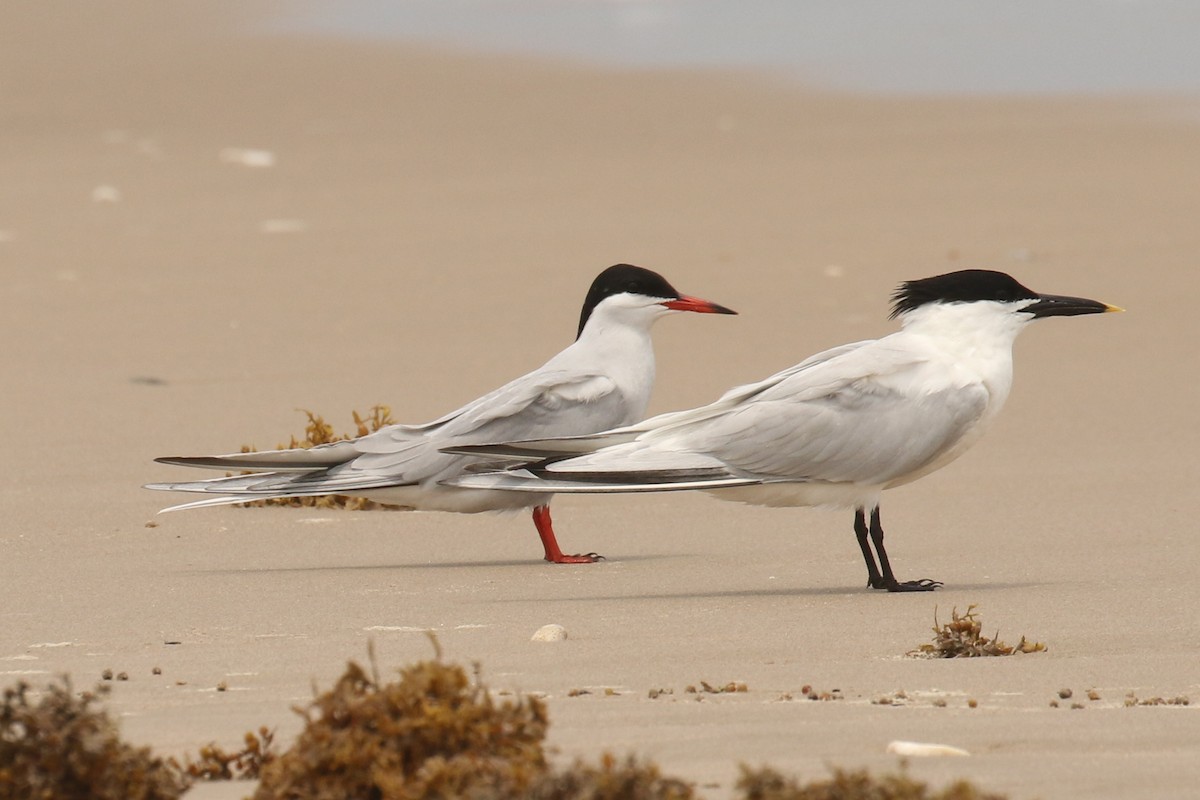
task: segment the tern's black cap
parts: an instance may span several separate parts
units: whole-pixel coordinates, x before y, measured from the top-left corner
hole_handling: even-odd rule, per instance
[[[594,280],[585,298],[581,313],[577,336],[581,334],[592,312],[598,304],[608,297],[624,293],[635,294],[664,299],[676,299],[680,297],[678,291],[661,275],[651,270],[628,264],[617,264],[602,271]]]
[[[1014,302],[1025,300],[1038,300],[1040,296],[1004,272],[990,270],[972,269],[953,272],[928,278],[908,281],[901,284],[892,297],[892,318],[931,303],[950,303],[983,301]]]

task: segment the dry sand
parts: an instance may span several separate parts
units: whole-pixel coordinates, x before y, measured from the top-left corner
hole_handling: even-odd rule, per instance
[[[450,659],[481,662],[492,686],[546,693],[559,758],[634,750],[725,798],[742,761],[818,778],[831,765],[891,768],[890,739],[943,742],[971,750],[972,758],[913,761],[912,773],[939,783],[960,776],[1017,798],[1193,797],[1200,782],[1200,715],[1196,707],[1123,708],[1125,694],[1200,697],[1200,544],[1191,513],[1199,453],[1196,301],[1200,284],[1200,104],[1181,97],[905,99],[831,95],[752,75],[595,70],[559,63],[429,52],[399,46],[243,36],[246,12],[222,26],[211,4],[34,2],[8,7],[0,34],[0,266],[3,276],[5,490],[0,501],[0,682],[70,673],[85,686],[109,668],[130,674],[111,699],[129,738],[175,754],[270,723],[285,742],[299,727],[289,709],[374,643],[386,668],[431,655],[421,629],[435,629]],[[1127,307],[1129,314],[1040,322],[1018,343],[1016,388],[999,423],[969,455],[942,473],[887,496],[883,513],[898,574],[946,581],[936,596],[867,592],[848,513],[743,508],[698,495],[563,499],[554,504],[563,548],[606,553],[599,566],[546,566],[528,518],[225,508],[155,518],[168,497],[138,487],[182,472],[150,463],[153,456],[271,445],[303,427],[297,408],[316,409],[344,426],[351,410],[384,401],[404,421],[425,421],[540,363],[570,341],[584,290],[596,271],[620,260],[657,268],[683,290],[737,307],[740,318],[672,317],[656,330],[660,368],[653,412],[706,402],[728,386],[768,374],[826,346],[889,332],[886,297],[899,280],[970,266],[1003,268],[1040,291],[1092,296]],[[902,655],[928,638],[934,612],[975,603],[1006,640],[1024,633],[1049,644],[1046,654],[1006,659],[922,662]],[[748,693],[697,700],[682,691],[697,682],[745,681]],[[227,147],[270,150],[275,166],[249,167],[220,158]],[[1048,706],[1061,687],[1101,694],[1082,711]],[[780,701],[806,684],[843,694],[839,702]],[[533,630],[552,621],[569,629],[566,643],[531,643]],[[214,785],[195,796],[240,797],[245,786]],[[901,689],[911,698],[903,708],[869,702]],[[616,689],[571,698],[571,688]]]

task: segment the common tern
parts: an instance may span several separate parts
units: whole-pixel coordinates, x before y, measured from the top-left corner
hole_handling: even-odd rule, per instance
[[[767,506],[826,506],[854,508],[854,532],[867,567],[869,587],[894,591],[928,591],[941,584],[933,580],[897,581],[885,550],[879,508],[881,491],[910,483],[950,463],[976,441],[1003,406],[1012,384],[1012,345],[1019,332],[1034,319],[1122,310],[1095,300],[1035,293],[1004,272],[966,270],[903,283],[893,295],[892,317],[899,319],[902,329],[880,339],[857,342],[830,349],[759,382],[734,388],[710,405],[661,415],[631,426],[587,436],[476,446],[457,451],[515,461],[506,469],[455,477],[454,486],[544,493],[589,493],[703,489],[722,499]]]
[[[576,341],[539,368],[436,420],[422,425],[391,425],[359,438],[309,448],[210,456],[157,458],[158,462],[191,467],[247,471],[253,474],[197,481],[148,484],[145,488],[206,494],[204,499],[164,509],[169,511],[276,498],[334,494],[358,496],[411,509],[470,513],[533,508],[533,519],[544,548],[544,559],[556,563],[587,563],[600,559],[597,554],[564,555],[555,538],[549,509],[550,493],[518,493],[448,486],[446,482],[480,462],[480,457],[442,452],[445,448],[465,444],[593,433],[642,419],[655,381],[655,362],[650,332],[654,321],[673,312],[735,314],[724,306],[679,293],[659,273],[620,263],[601,272],[592,283],[582,307]]]

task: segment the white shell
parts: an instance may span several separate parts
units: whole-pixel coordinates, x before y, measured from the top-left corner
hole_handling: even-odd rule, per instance
[[[886,752],[895,755],[918,757],[945,756],[970,756],[969,752],[963,749],[947,745],[931,743],[924,743],[898,740],[894,740],[887,745]]]
[[[568,637],[566,629],[562,625],[556,624],[547,624],[536,630],[530,640],[534,641],[549,642],[566,640]]]

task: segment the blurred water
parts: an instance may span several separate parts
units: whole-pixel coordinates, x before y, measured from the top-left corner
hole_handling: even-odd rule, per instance
[[[562,56],[597,64],[643,67],[735,67],[772,71],[831,88],[894,93],[1194,92],[1200,89],[1200,0],[745,0],[340,0],[290,5],[270,27],[271,31],[388,39],[451,46],[486,52]]]

